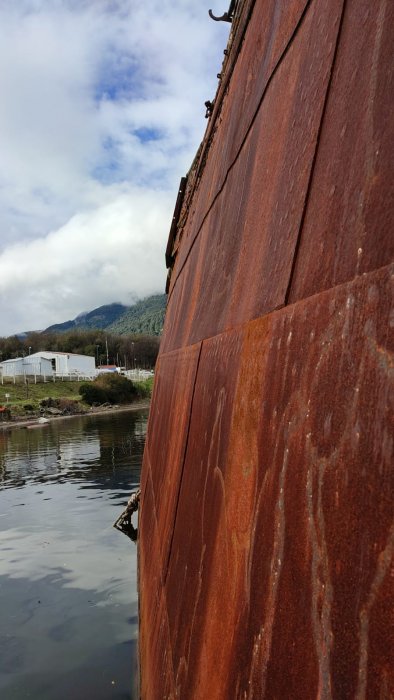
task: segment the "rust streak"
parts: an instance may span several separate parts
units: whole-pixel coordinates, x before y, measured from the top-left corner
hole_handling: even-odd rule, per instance
[[[360,640],[359,654],[358,683],[355,700],[365,700],[367,689],[368,655],[369,637],[369,620],[371,611],[378,597],[380,589],[390,568],[393,564],[394,546],[394,521],[393,521],[384,550],[380,553],[376,570],[368,597],[361,609],[359,616],[359,642]]]
[[[275,506],[274,525],[274,540],[273,551],[270,566],[270,575],[266,607],[266,614],[264,622],[254,642],[252,660],[249,679],[250,690],[248,696],[249,700],[264,696],[265,691],[267,667],[270,657],[272,637],[279,583],[283,561],[285,529],[286,520],[285,516],[284,499],[285,482],[288,466],[289,451],[287,447],[284,452],[279,478],[278,489],[278,498]],[[256,686],[252,681],[257,672],[260,677],[260,683]],[[259,695],[255,695],[257,688]]]
[[[313,458],[313,451],[310,446],[310,455],[306,486],[307,490],[307,504],[312,552],[311,582],[312,588],[312,610],[313,632],[316,653],[319,669],[319,700],[331,700],[332,694],[330,670],[330,652],[332,640],[332,633],[330,621],[332,598],[332,587],[330,579],[327,548],[325,537],[324,515],[322,505],[322,487],[325,468],[324,460],[318,460],[318,475],[317,518],[314,514],[314,505],[315,497],[313,485],[313,473],[315,462]],[[310,432],[306,437],[307,450],[310,443]]]

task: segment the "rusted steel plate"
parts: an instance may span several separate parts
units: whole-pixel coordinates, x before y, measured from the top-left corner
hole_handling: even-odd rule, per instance
[[[150,479],[153,494],[155,515],[160,528],[160,558],[163,571],[165,572],[167,563],[179,490],[188,431],[194,383],[199,359],[200,345],[195,345],[174,353],[160,357],[156,370],[154,392],[149,419],[148,432],[144,455],[141,488],[142,494],[141,503],[144,508],[146,482]],[[154,468],[150,467],[153,462]]]
[[[390,698],[394,691],[392,641],[388,625],[393,593],[389,578],[394,544],[393,487],[393,268],[385,268],[204,342],[195,385],[191,422],[165,592],[158,609],[144,612],[140,638],[149,633],[150,619],[159,614],[156,627],[167,630],[171,652],[171,669],[164,670],[166,687],[183,700],[214,698],[303,698]],[[140,575],[145,585],[155,564],[145,552]],[[162,698],[163,677],[150,685],[149,698]],[[149,677],[162,662],[153,656],[142,672]],[[160,454],[161,440],[152,438],[150,454]],[[145,532],[144,547],[161,532]]]
[[[332,63],[342,1],[336,0],[328,5],[320,0],[313,4],[316,10],[308,13],[272,83],[236,164],[228,176],[225,189],[211,210],[172,291],[166,316],[163,351],[187,345],[264,314],[284,304],[297,240],[324,101]],[[183,244],[174,271],[182,257]]]
[[[256,2],[249,22],[241,49],[232,73],[228,89],[223,96],[220,91],[216,98],[218,104],[213,117],[217,123],[213,129],[208,131],[202,145],[202,152],[197,176],[200,180],[197,191],[193,191],[193,204],[186,198],[187,211],[193,210],[193,217],[189,218],[186,226],[182,233],[183,238],[180,253],[180,264],[182,264],[196,235],[198,235],[203,220],[215,197],[222,188],[229,169],[235,159],[250,128],[268,83],[296,28],[306,6],[311,3],[306,0],[294,0],[290,2],[282,0],[268,0],[268,2]],[[332,9],[334,22],[337,2]]]
[[[149,418],[147,441],[145,446],[141,488],[141,499],[139,523],[139,580],[144,582],[139,587],[141,636],[139,641],[141,676],[141,698],[155,697],[154,688],[160,685],[162,697],[169,697],[173,685],[170,647],[164,595],[164,589],[169,551],[173,532],[190,418],[191,406],[200,350],[199,345],[160,357],[156,368],[154,390]]]
[[[165,254],[166,266],[168,268],[172,267],[174,261],[173,258],[173,253],[175,237],[179,219],[182,207],[182,203],[184,198],[187,181],[187,177],[182,177],[179,185],[177,198],[176,202],[171,226],[170,230]]]
[[[162,698],[169,697],[173,686],[170,642],[164,594],[164,581],[160,548],[162,532],[158,525],[151,476],[149,471],[145,486],[143,504],[140,508],[139,519],[139,570],[148,573],[148,577],[139,588],[139,623],[141,632],[139,642],[139,653],[141,674],[140,679],[140,698],[156,698],[155,691],[160,684]]]
[[[323,126],[313,180],[290,297],[291,302],[352,279],[356,275],[384,266],[394,259],[394,167],[393,150],[394,122],[393,118],[394,100],[393,42],[394,30],[394,3],[390,0],[348,0],[346,8],[330,94]]]

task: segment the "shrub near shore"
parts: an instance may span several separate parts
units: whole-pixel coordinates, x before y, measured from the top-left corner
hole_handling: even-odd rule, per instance
[[[84,402],[89,405],[99,405],[104,403],[115,404],[126,404],[142,398],[147,398],[151,395],[152,380],[148,380],[144,382],[134,382],[118,374],[113,373],[101,375],[92,382],[80,384],[79,392]]]

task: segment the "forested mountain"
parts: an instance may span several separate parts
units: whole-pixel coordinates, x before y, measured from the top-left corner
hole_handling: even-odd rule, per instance
[[[115,303],[99,307],[89,312],[81,314],[73,320],[53,325],[43,331],[31,331],[8,337],[0,337],[0,362],[6,360],[42,350],[79,353],[95,356],[97,365],[106,363],[108,350],[108,361],[131,368],[136,366],[153,367],[158,353],[161,332],[163,327],[167,296],[163,294],[151,296],[130,306]]]
[[[102,329],[114,334],[130,334],[160,335],[163,327],[166,299],[165,294],[151,296],[137,302],[132,307],[117,303],[102,306],[88,312],[80,314],[74,319],[48,327],[44,332],[53,333],[60,333],[77,330]]]
[[[160,335],[163,328],[166,300],[166,295],[162,294],[160,295],[154,295],[138,302],[134,305],[128,308],[115,320],[107,328],[108,331],[118,334],[140,333],[152,335]]]
[[[79,314],[74,320],[70,320],[63,323],[55,324],[47,328],[45,332],[54,332],[52,333],[64,332],[73,329],[79,329],[83,330],[92,329],[104,329],[119,318],[129,307],[118,303],[113,303],[108,305],[104,305],[89,312]]]

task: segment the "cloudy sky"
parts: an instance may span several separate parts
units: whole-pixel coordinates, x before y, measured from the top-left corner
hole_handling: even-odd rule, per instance
[[[204,101],[213,98],[230,25],[209,20],[208,9],[220,14],[228,8],[228,0],[213,6],[211,0],[15,0],[0,0],[0,311],[0,337],[26,330],[41,329],[108,302],[119,301],[126,303],[164,289],[165,278],[164,251],[180,177],[186,173],[206,127]]]

